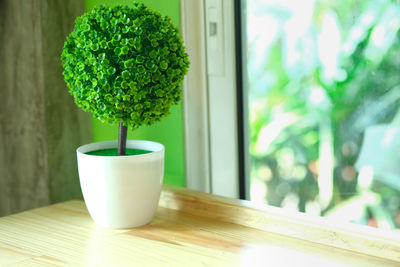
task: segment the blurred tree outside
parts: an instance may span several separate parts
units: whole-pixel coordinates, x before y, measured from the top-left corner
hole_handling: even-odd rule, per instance
[[[247,71],[249,75],[249,112],[251,171],[251,200],[300,211],[389,229],[400,228],[400,172],[398,168],[389,174],[375,166],[377,162],[386,163],[384,170],[400,165],[400,74],[400,2],[389,0],[309,0],[305,1],[259,0],[247,0]],[[390,151],[380,148],[384,138]],[[386,140],[391,131],[397,139]]]

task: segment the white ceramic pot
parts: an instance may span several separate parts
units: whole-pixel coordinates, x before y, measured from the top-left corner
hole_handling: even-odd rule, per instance
[[[117,141],[108,141],[88,144],[80,147],[77,150],[79,177],[84,199],[89,212],[93,220],[99,225],[110,228],[126,228],[137,227],[149,223],[153,217],[157,207],[161,192],[163,182],[164,166],[164,154],[165,150],[163,145],[155,142],[135,140],[128,140],[126,147],[147,150],[153,152],[145,154],[126,156],[103,156],[89,155],[84,153],[92,151],[117,147]]]

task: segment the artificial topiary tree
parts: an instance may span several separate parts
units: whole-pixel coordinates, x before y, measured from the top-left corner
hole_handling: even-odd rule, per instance
[[[181,97],[181,83],[189,67],[188,56],[185,52],[182,39],[178,32],[177,28],[173,26],[169,18],[151,10],[141,3],[133,3],[131,7],[125,6],[107,7],[103,6],[97,7],[77,18],[73,32],[67,37],[61,57],[64,69],[64,78],[77,105],[85,111],[91,112],[97,119],[111,124],[119,122],[119,140],[118,155],[125,155],[127,127],[134,129],[145,124],[150,125],[169,114],[170,107],[178,103]]]

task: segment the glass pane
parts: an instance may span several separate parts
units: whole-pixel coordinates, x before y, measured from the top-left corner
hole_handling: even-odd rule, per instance
[[[246,26],[248,87],[251,169],[251,181],[250,196],[251,200],[289,209],[387,229],[395,229],[400,227],[400,58],[400,5],[398,1],[386,0],[311,0],[307,1],[271,0],[246,0]]]

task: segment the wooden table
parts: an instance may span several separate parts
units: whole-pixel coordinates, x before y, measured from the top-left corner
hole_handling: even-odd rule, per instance
[[[105,229],[95,225],[91,219],[82,200],[74,200],[13,215],[0,218],[0,266],[161,266],[364,266],[400,266],[400,239],[397,233],[384,233],[368,227],[345,225],[330,222],[325,219],[297,213],[292,213],[273,207],[254,208],[250,202],[219,197],[212,195],[165,185],[155,219],[148,225],[133,229]]]

